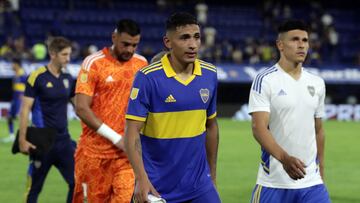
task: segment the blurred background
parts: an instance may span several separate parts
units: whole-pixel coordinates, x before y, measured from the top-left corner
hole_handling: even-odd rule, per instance
[[[186,11],[195,14],[201,24],[203,42],[199,57],[218,66],[219,80],[219,116],[230,117],[234,116],[238,119],[249,119],[245,113],[248,93],[253,77],[264,67],[273,65],[278,60],[278,53],[275,46],[276,34],[276,29],[280,21],[291,18],[302,19],[310,25],[312,31],[309,37],[311,46],[305,65],[313,72],[323,77],[327,84],[328,117],[352,120],[359,120],[360,110],[346,104],[353,105],[359,103],[360,91],[357,87],[360,83],[360,15],[359,8],[353,6],[352,2],[346,0],[338,1],[306,1],[246,0],[240,2],[227,0],[217,1],[157,0],[136,0],[130,1],[97,0],[0,0],[0,118],[6,115],[7,102],[11,100],[11,79],[14,74],[11,67],[11,58],[19,58],[26,73],[28,73],[47,61],[46,42],[54,36],[62,35],[73,41],[72,63],[66,68],[76,78],[80,63],[86,56],[111,44],[110,37],[117,19],[126,18],[132,18],[140,24],[142,31],[142,38],[137,52],[149,59],[164,48],[162,38],[164,34],[164,23],[168,16],[175,11]]]
[[[221,137],[219,157],[219,179],[218,186],[223,202],[249,202],[252,189],[255,183],[257,167],[259,159],[259,146],[252,137],[247,108],[248,96],[252,80],[259,71],[276,63],[279,57],[275,45],[277,25],[286,18],[302,19],[310,25],[312,31],[309,36],[311,46],[304,67],[325,79],[327,89],[325,129],[327,133],[326,164],[328,177],[327,182],[333,202],[360,202],[357,194],[360,189],[359,155],[360,86],[360,9],[355,1],[343,0],[299,0],[287,1],[265,0],[220,1],[174,0],[0,0],[0,138],[8,135],[5,119],[7,117],[12,97],[12,83],[15,73],[12,68],[14,59],[19,60],[21,66],[27,74],[49,61],[46,43],[54,36],[63,35],[73,42],[73,50],[71,62],[66,69],[76,78],[82,59],[106,46],[111,46],[111,35],[117,21],[122,18],[131,18],[139,23],[142,31],[141,41],[137,52],[148,59],[164,49],[162,38],[164,34],[166,18],[175,11],[186,11],[195,15],[201,24],[202,34],[202,46],[199,57],[204,60],[215,64],[218,69],[219,86],[218,93],[218,111]],[[21,202],[21,195],[25,189],[25,176],[27,161],[25,156],[13,156],[9,153],[11,144],[0,144],[0,174],[6,174],[0,177],[0,202]],[[57,172],[51,172],[40,202],[64,202],[65,186]],[[78,138],[81,129],[78,121],[69,104],[70,128],[74,139]]]

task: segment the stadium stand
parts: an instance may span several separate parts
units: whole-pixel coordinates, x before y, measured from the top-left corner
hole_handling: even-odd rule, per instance
[[[309,63],[316,64],[321,63],[334,62],[346,64],[352,64],[357,63],[357,59],[360,52],[360,28],[358,21],[360,14],[353,9],[344,8],[338,9],[340,1],[336,4],[323,2],[319,3],[310,2],[299,5],[296,0],[291,5],[284,4],[279,1],[253,1],[247,1],[241,4],[225,0],[223,4],[220,5],[214,1],[208,1],[208,17],[207,24],[202,27],[214,27],[216,31],[215,47],[205,47],[202,53],[206,55],[206,59],[215,62],[234,62],[231,54],[236,48],[242,58],[241,62],[254,64],[264,62],[262,55],[264,44],[270,44],[273,48],[275,38],[273,29],[278,22],[285,18],[300,18],[310,23],[316,34],[313,37],[314,44]],[[186,1],[166,1],[165,9],[156,5],[157,1],[134,0],[130,2],[120,1],[111,1],[70,0],[66,1],[46,0],[33,0],[31,1],[20,1],[19,20],[21,24],[17,28],[7,29],[0,33],[0,43],[3,44],[8,36],[16,37],[22,35],[26,36],[26,46],[31,47],[34,43],[44,42],[49,34],[56,35],[63,35],[77,42],[82,47],[93,44],[100,48],[108,44],[107,39],[113,29],[113,22],[121,18],[131,18],[139,22],[143,31],[142,42],[139,48],[140,52],[145,51],[144,56],[161,51],[164,19],[172,12],[176,10],[183,10],[194,12],[196,2]],[[325,25],[322,21],[325,15],[330,16],[330,23]],[[225,46],[226,42],[230,42],[229,46]],[[273,53],[272,58],[278,57]],[[4,23],[4,27],[9,24]]]

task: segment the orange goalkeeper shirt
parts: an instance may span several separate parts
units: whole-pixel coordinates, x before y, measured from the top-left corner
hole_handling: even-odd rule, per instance
[[[141,68],[147,65],[146,59],[140,55],[136,54],[127,62],[120,62],[111,55],[109,48],[104,48],[104,49],[85,58],[77,79],[76,89],[76,93],[84,94],[92,97],[92,101],[91,108],[97,117],[114,130],[124,136],[125,117],[128,101],[133,80],[137,71]],[[82,133],[79,142],[77,152],[81,151],[87,156],[99,158],[116,158],[124,156],[123,152],[116,147],[107,139],[98,134],[82,122]]]

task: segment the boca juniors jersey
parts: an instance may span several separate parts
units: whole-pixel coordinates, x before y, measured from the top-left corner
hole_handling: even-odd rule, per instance
[[[304,178],[299,180],[293,180],[286,172],[279,161],[269,154],[266,150],[262,149],[261,162],[258,173],[257,184],[268,187],[279,188],[290,188],[295,189],[308,187],[323,183],[318,168],[315,123],[315,118],[320,118],[324,117],[324,113],[325,85],[323,79],[310,73],[302,67],[301,77],[297,80],[288,75],[277,63],[276,65],[258,74],[253,83],[251,88],[249,100],[249,113],[262,111],[269,112],[269,129],[276,142],[289,154],[298,158],[304,162],[306,166],[306,174]]]
[[[217,76],[215,66],[200,60],[195,60],[193,75],[185,81],[177,77],[168,60],[168,56],[164,56],[160,61],[152,64],[142,69],[137,73],[130,96],[128,109],[126,118],[132,120],[145,121],[141,134],[142,153],[144,166],[150,180],[159,193],[169,202],[176,201],[182,202],[201,194],[212,187],[212,183],[209,169],[206,157],[205,140],[206,132],[206,120],[216,117],[216,106]]]
[[[32,121],[34,126],[39,127],[47,127],[56,129],[60,135],[68,136],[67,125],[67,105],[69,101],[74,95],[75,82],[71,75],[66,73],[61,73],[58,78],[51,74],[47,68],[48,67],[40,67],[40,68],[31,73],[27,81],[24,95],[35,99],[32,111]]]

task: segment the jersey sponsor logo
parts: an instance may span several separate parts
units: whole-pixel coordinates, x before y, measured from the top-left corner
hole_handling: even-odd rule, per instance
[[[82,73],[80,76],[80,82],[85,83],[88,81],[88,74],[86,73]]]
[[[111,75],[107,77],[105,81],[106,82],[114,82],[115,81]]]
[[[138,88],[132,88],[131,92],[130,97],[131,100],[135,100],[137,98],[139,90]]]
[[[311,96],[313,97],[315,93],[315,89],[314,86],[307,86],[308,91]]]
[[[205,103],[208,101],[209,97],[209,90],[207,89],[200,89],[199,94],[200,92],[200,96],[204,104]]]
[[[54,85],[50,82],[49,81],[46,85],[47,88],[52,88],[53,86]]]
[[[176,102],[176,99],[170,94],[165,100],[166,103],[171,103]]]
[[[288,94],[282,89],[281,89],[278,94],[278,96],[284,96]]]
[[[64,79],[63,82],[65,88],[68,89],[69,87],[69,80],[68,79]]]

